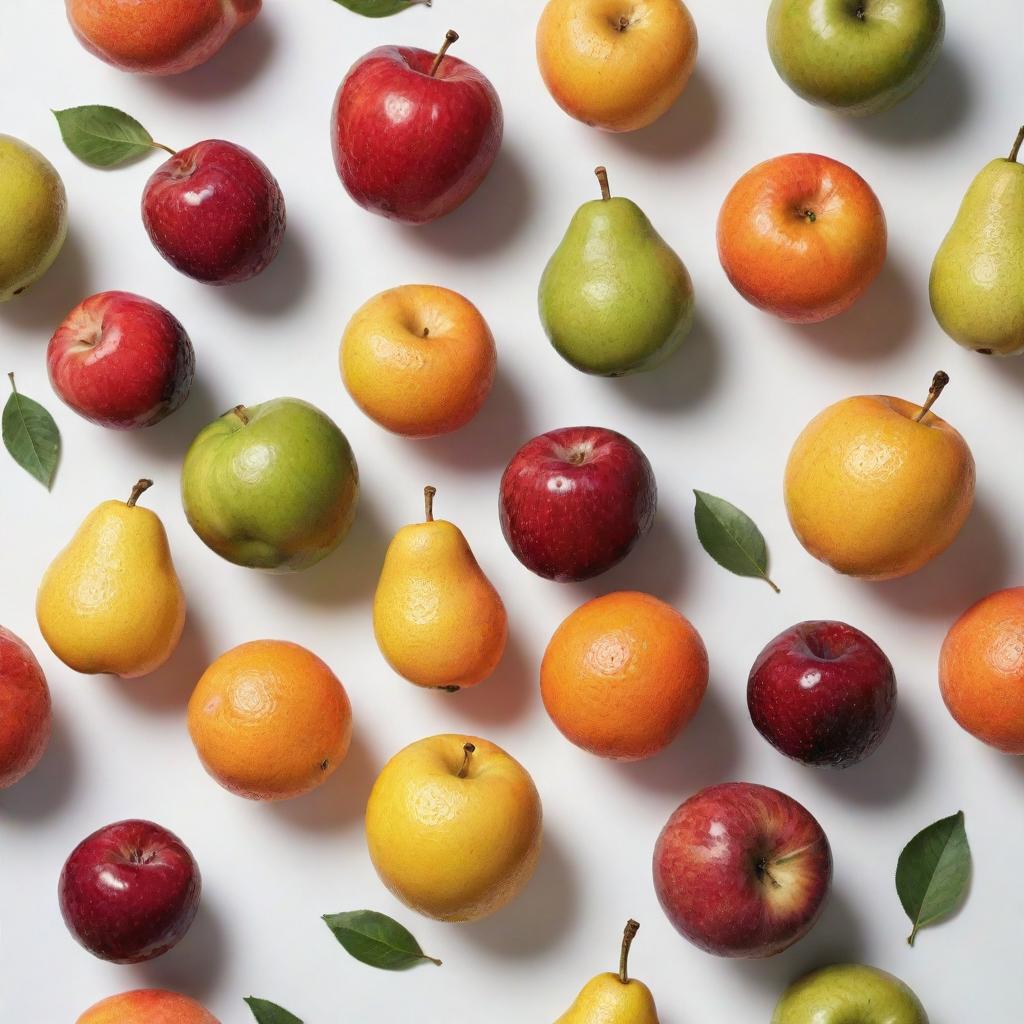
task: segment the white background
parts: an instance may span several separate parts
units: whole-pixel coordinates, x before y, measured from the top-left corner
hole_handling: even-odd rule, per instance
[[[0,128],[43,149],[64,176],[70,199],[70,238],[43,282],[0,310],[0,367],[52,410],[63,432],[64,458],[51,495],[0,453],[0,621],[34,647],[55,696],[55,737],[38,770],[0,797],[0,1018],[25,1024],[67,1024],[99,997],[146,984],[179,988],[202,1000],[227,1024],[248,1019],[241,997],[253,993],[279,1002],[312,1024],[347,1022],[553,1021],[592,973],[614,967],[621,928],[630,914],[641,922],[632,969],[653,988],[663,1024],[766,1022],[783,987],[807,968],[842,959],[887,967],[916,988],[936,1024],[1020,1019],[1024,771],[1019,762],[979,746],[949,719],[936,689],[936,656],[946,628],[968,604],[1001,586],[1024,583],[1020,534],[1024,361],[986,361],[953,345],[935,325],[927,305],[927,268],[971,178],[989,158],[1005,154],[1022,118],[1021,13],[1015,0],[949,0],[946,49],[923,89],[893,112],[858,123],[806,106],[777,79],[764,44],[765,3],[691,0],[701,39],[697,71],[682,100],[656,126],[613,138],[568,120],[548,97],[535,67],[533,35],[541,0],[443,0],[385,21],[364,20],[327,0],[268,0],[260,18],[203,69],[169,80],[128,77],[94,60],[74,41],[57,0],[5,0],[0,40]],[[793,438],[818,409],[849,394],[882,392],[920,400],[938,367],[953,377],[938,409],[971,443],[978,463],[978,504],[955,547],[911,579],[878,585],[842,579],[804,553],[786,524],[780,476]],[[476,733],[502,744],[531,770],[545,802],[547,843],[535,879],[516,903],[484,923],[458,927],[423,920],[394,901],[376,878],[365,851],[360,815],[377,769],[404,744],[443,730]],[[792,950],[768,962],[717,961],[677,937],[656,903],[649,874],[652,845],[669,812],[701,786],[733,778],[775,785],[808,805],[830,835],[835,857],[835,888],[818,928]],[[380,42],[435,46],[450,25],[463,34],[455,51],[490,75],[505,105],[506,141],[488,181],[457,214],[420,230],[397,226],[357,209],[334,176],[327,120],[335,89],[353,59]],[[300,576],[266,576],[219,561],[189,530],[178,503],[178,466],[193,434],[227,407],[298,395],[328,411],[352,440],[362,475],[362,503],[352,535],[330,559]],[[757,160],[802,149],[847,161],[875,187],[889,218],[890,259],[856,309],[819,327],[790,327],[750,308],[730,287],[715,258],[714,220],[728,186]],[[677,743],[647,764],[605,763],[570,746],[548,721],[538,697],[537,664],[553,628],[586,597],[621,588],[646,589],[680,607],[705,636],[713,677],[702,711]],[[613,190],[637,200],[689,267],[695,282],[699,325],[683,350],[658,374],[611,381],[579,375],[551,351],[536,316],[535,283],[578,203],[595,196],[593,165],[607,164]],[[110,173],[81,166],[63,147],[49,109],[96,102],[124,107],[171,147],[220,136],[253,148],[281,180],[290,222],[281,258],[257,281],[219,291],[178,276],[151,248],[139,219],[139,193],[160,157]],[[227,647],[263,636],[304,643],[331,663],[352,696],[357,731],[350,759],[316,794],[278,806],[245,803],[205,776],[185,731],[185,701],[204,667]],[[157,482],[144,501],[164,518],[190,607],[184,641],[166,668],[141,681],[78,677],[49,654],[34,623],[34,592],[44,568],[91,508],[147,475]],[[531,576],[506,549],[495,512],[499,474],[516,447],[538,431],[587,421],[621,430],[646,449],[659,480],[660,506],[655,530],[618,569],[588,584],[565,587]],[[454,437],[413,444],[385,434],[357,411],[337,376],[337,342],[349,315],[376,290],[418,280],[454,287],[479,304],[498,338],[500,371],[493,394],[478,419]],[[389,671],[373,642],[369,605],[387,539],[419,514],[426,482],[438,485],[437,513],[460,524],[508,606],[512,634],[503,667],[479,689],[450,696],[415,690]],[[873,635],[896,665],[901,709],[887,742],[871,760],[842,775],[815,772],[777,756],[751,728],[744,703],[747,669],[764,643],[796,620],[841,617]],[[162,959],[137,967],[106,966],[80,949],[63,928],[54,891],[63,858],[92,829],[127,816],[147,816],[177,831],[197,856],[206,883],[201,911],[187,939]],[[48,389],[45,344],[63,315],[83,297],[103,289],[135,290],[168,306],[190,330],[199,357],[197,382],[186,407],[152,430],[119,435],[79,420]],[[963,807],[977,871],[963,911],[909,947],[892,876],[899,849],[922,826]],[[692,528],[692,487],[726,496],[749,512],[766,533],[781,594],[724,572],[701,551]],[[445,965],[391,976],[351,961],[318,916],[364,906],[400,917]]]

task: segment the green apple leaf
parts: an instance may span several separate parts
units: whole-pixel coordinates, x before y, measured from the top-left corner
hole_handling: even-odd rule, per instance
[[[60,454],[61,442],[59,431],[52,417],[46,409],[37,402],[17,392],[13,373],[8,373],[12,391],[4,408],[2,416],[2,437],[5,447],[17,463],[45,486],[51,488]]]
[[[335,2],[357,13],[367,17],[378,18],[390,16],[401,12],[415,5],[422,4],[428,7],[432,5],[432,0],[335,0]]]
[[[276,1004],[266,1000],[250,996],[244,999],[258,1024],[303,1024],[302,1020]]]
[[[386,915],[368,910],[362,910],[322,916],[325,922],[338,941],[351,956],[365,964],[385,970],[402,970],[423,962],[430,962],[440,967],[441,961],[424,954],[418,942],[406,928]]]
[[[939,820],[918,833],[907,845],[899,856],[895,878],[898,897],[913,927],[907,943],[913,946],[919,930],[956,909],[963,896],[971,871],[971,855],[964,824],[964,813],[960,811],[953,816]]]
[[[765,540],[755,523],[743,512],[727,501],[702,491],[695,490],[695,522],[698,538],[705,550],[719,565],[740,576],[761,578],[767,582],[777,594],[780,590],[767,574],[768,556]]]
[[[167,149],[154,141],[149,132],[136,120],[124,112],[112,107],[100,105],[90,105],[52,111],[58,123],[63,140],[71,152],[82,161],[96,167],[114,167],[140,157],[155,148]]]

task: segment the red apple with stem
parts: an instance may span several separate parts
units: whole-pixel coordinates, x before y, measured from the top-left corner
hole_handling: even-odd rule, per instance
[[[137,963],[155,958],[172,948],[185,935],[195,916],[200,899],[201,883],[200,871],[189,849],[172,833],[151,821],[126,820],[103,827],[83,840],[69,856],[61,873],[58,889],[59,902],[64,921],[76,940],[96,957],[116,963]]]
[[[499,99],[490,81],[473,66],[447,54],[448,48],[459,36],[450,30],[438,54],[412,47],[380,46],[364,55],[350,68],[337,92],[331,118],[331,134],[335,165],[343,185],[358,205],[388,218],[412,224],[426,223],[453,211],[476,190],[492,166],[503,136],[503,115]]]
[[[574,427],[555,430],[535,437],[520,448],[506,468],[500,484],[499,511],[502,531],[513,553],[530,570],[546,578],[563,582],[585,580],[604,572],[622,560],[653,524],[657,501],[657,488],[651,465],[640,448],[622,434],[598,427]]]
[[[47,366],[51,384],[62,401],[91,422],[116,429],[131,429],[153,425],[178,408],[188,396],[194,376],[194,349],[182,324],[165,307],[135,294],[109,290],[86,299],[71,311],[52,337],[47,350]]]
[[[671,923],[684,937],[707,952],[723,957],[760,958],[777,954],[803,937],[818,919],[830,887],[832,870],[830,846],[820,824],[802,805],[779,791],[755,784],[729,783],[703,789],[675,810],[659,836],[653,858],[654,885],[660,902]]]
[[[812,766],[845,768],[862,760],[877,748],[890,728],[896,708],[896,681],[890,660],[870,637],[846,623],[835,621],[810,621],[797,624],[777,636],[761,651],[750,672],[747,691],[748,707],[754,725],[766,740],[787,757]]]

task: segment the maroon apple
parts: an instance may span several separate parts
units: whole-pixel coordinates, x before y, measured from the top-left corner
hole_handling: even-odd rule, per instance
[[[471,65],[445,53],[458,36],[450,30],[439,54],[416,48],[381,45],[363,56],[351,67],[336,94],[331,120],[332,145],[336,167],[344,187],[359,205],[382,216],[412,224],[423,224],[453,211],[477,189],[493,163],[503,137],[503,115],[499,99],[490,81]]]
[[[261,272],[277,255],[286,226],[285,202],[279,184],[264,163],[245,148],[223,140],[207,140],[180,151],[158,167],[147,182],[142,199],[143,222],[152,242],[164,259],[182,273],[206,284],[223,285],[246,281]]]
[[[47,366],[51,384],[62,401],[91,422],[116,429],[131,429],[153,425],[178,408],[188,396],[194,376],[194,349],[181,323],[165,307],[135,294],[109,290],[86,299],[71,311],[52,337],[47,350]]]
[[[759,958],[775,955],[802,938],[818,919],[830,887],[832,868],[830,847],[821,826],[801,804],[775,789],[749,783],[729,783],[705,788],[675,810],[659,836],[653,858],[654,885],[660,902],[671,923],[683,936],[706,952],[725,957]]]
[[[190,851],[176,835],[158,825],[144,820],[126,820],[103,827],[83,840],[69,856],[61,873],[58,890],[60,907],[65,922],[75,939],[95,956],[119,964],[137,963],[155,958],[172,948],[186,933],[195,916],[200,899],[201,883],[200,871]]]
[[[555,430],[535,437],[520,448],[506,468],[500,484],[499,511],[502,531],[513,553],[527,568],[543,577],[564,582],[585,580],[604,572],[622,560],[653,523],[657,501],[656,483],[649,461],[639,447],[623,435],[607,429],[595,427],[574,427]]]
[[[822,767],[845,768],[867,757],[877,748],[889,730],[896,708],[896,684],[892,664],[876,643],[863,632],[841,621],[804,621],[779,634],[761,651],[750,672],[747,692],[748,706],[753,723],[764,738],[783,754],[805,764]]]

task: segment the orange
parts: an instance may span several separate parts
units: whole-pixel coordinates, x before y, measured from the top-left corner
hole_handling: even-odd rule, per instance
[[[939,671],[941,693],[947,707],[959,725],[981,741],[1006,753],[1024,754],[1024,586],[993,593],[970,607],[951,627],[941,649]]]
[[[191,737],[204,767],[221,785],[240,796],[257,800],[286,799],[307,792],[323,782],[346,757],[351,739],[352,721],[350,702],[340,681],[320,658],[299,645],[283,641],[261,640],[240,645],[220,656],[202,675],[189,701],[188,722]]]
[[[619,592],[590,600],[567,617],[550,640],[541,667],[541,693],[546,708],[555,725],[574,744],[597,755],[617,760],[637,760],[649,757],[666,747],[681,731],[697,711],[707,687],[709,671],[707,652],[700,636],[688,620],[670,606],[647,593]]]
[[[170,991],[157,989],[142,989],[127,992],[104,999],[87,1010],[78,1019],[76,1024],[219,1024],[218,1020],[193,999]]]

